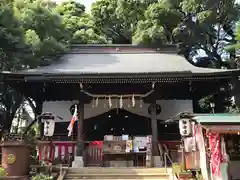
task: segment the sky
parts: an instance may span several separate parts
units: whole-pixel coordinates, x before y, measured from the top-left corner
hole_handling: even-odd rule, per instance
[[[94,1],[95,3],[95,0],[74,0],[77,2],[81,3],[85,5],[87,11],[89,11],[91,7],[91,5]],[[60,3],[64,1],[67,1],[65,0],[53,0],[56,1],[58,3]]]
[[[85,5],[86,7],[87,12],[89,9],[90,11],[91,5],[91,4],[96,0],[76,0],[76,1],[81,3]]]

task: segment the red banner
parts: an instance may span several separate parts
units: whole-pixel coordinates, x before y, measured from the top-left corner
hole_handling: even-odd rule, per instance
[[[220,170],[221,154],[221,148],[220,137],[218,133],[210,133],[208,134],[209,136],[210,155],[210,160],[211,168],[213,175],[218,175],[220,174]]]

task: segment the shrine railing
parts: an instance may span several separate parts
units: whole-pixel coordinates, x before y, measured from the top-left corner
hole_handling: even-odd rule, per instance
[[[52,164],[71,164],[72,161],[76,152],[76,141],[39,141],[37,151],[38,149],[38,158],[39,162],[48,162],[50,161],[54,163]],[[85,166],[101,166],[102,162],[102,142],[100,141],[95,141],[91,142],[85,142],[88,143],[88,147],[84,148],[83,155],[85,159]]]
[[[71,163],[73,159],[76,152],[76,141],[39,141],[38,146],[38,158],[39,162],[46,162],[50,161],[54,164],[66,164],[71,165]],[[86,166],[102,166],[103,162],[102,161],[102,141],[92,141],[90,142],[85,142],[89,145],[84,149],[83,154],[85,165]],[[177,141],[175,142],[159,142],[162,143],[168,144],[170,147],[172,143],[174,145],[180,143]]]
[[[76,142],[74,141],[39,141],[37,151],[38,149],[38,158],[39,162],[45,162],[52,161],[54,165],[55,164],[68,164],[71,159],[74,155],[76,151]]]

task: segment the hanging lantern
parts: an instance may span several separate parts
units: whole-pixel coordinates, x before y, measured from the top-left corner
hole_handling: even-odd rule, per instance
[[[133,94],[132,99],[132,107],[135,107],[135,98]]]
[[[51,113],[43,113],[45,114],[41,115],[41,119],[44,124],[44,136],[50,137],[53,136],[55,128],[55,116]]]
[[[121,109],[123,106],[123,99],[121,95],[119,102],[120,105],[119,106]]]
[[[112,103],[111,96],[109,96],[108,100],[109,106],[110,109],[112,107]]]

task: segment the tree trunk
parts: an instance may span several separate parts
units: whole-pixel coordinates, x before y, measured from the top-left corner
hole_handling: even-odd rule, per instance
[[[25,99],[29,104],[29,105],[32,109],[35,116],[36,114],[36,107],[33,102],[33,101],[30,97],[26,97]]]
[[[7,108],[6,116],[5,117],[3,126],[3,130],[4,132],[8,132],[9,134],[10,130],[11,127],[12,123],[12,122],[15,116],[16,112],[20,106],[23,101],[23,96],[22,96],[18,98],[17,98],[16,102],[9,108]]]

